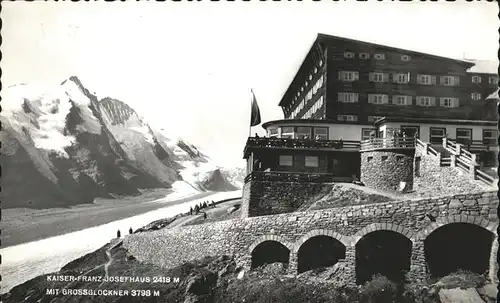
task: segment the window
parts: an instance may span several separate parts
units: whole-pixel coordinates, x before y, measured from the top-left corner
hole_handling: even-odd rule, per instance
[[[367,157],[367,162],[369,162],[374,158],[371,156],[369,157]]]
[[[429,75],[421,75],[421,74],[417,76],[417,83],[419,84],[428,85],[433,84],[433,76]]]
[[[394,74],[393,75],[393,82],[395,83],[406,84],[409,82],[410,78],[410,74],[408,73],[396,73]]]
[[[411,59],[412,58],[408,55],[402,55],[401,58],[402,61],[410,61]]]
[[[344,58],[353,58],[355,57],[355,53],[351,52],[344,52]]]
[[[368,94],[368,103],[377,104],[387,104],[388,102],[388,95],[380,94]]]
[[[385,54],[379,53],[378,53],[374,55],[374,58],[377,60],[384,60],[385,58]]]
[[[433,144],[442,144],[442,138],[444,138],[446,134],[446,129],[444,128],[439,128],[431,127],[430,130],[430,143]]]
[[[394,95],[392,98],[392,103],[396,105],[411,105],[411,101],[412,97],[410,96],[398,95]]]
[[[488,145],[496,145],[498,137],[497,130],[491,129],[483,129],[483,144]]]
[[[338,121],[343,121],[354,122],[358,120],[358,117],[355,115],[347,115],[341,114],[336,116]]]
[[[314,74],[316,74],[318,70],[317,67],[314,67],[314,71],[313,69]]]
[[[323,66],[323,61],[321,60],[320,59],[319,64],[320,67]]]
[[[459,85],[459,77],[457,76],[441,76],[440,79],[440,83],[441,85],[450,86],[454,86]]]
[[[498,84],[498,77],[489,77],[489,84]]]
[[[358,102],[358,94],[356,93],[347,93],[343,92],[345,93],[338,93],[338,100],[339,102],[348,103],[353,103]]]
[[[270,128],[268,131],[269,138],[270,137],[277,137],[278,135],[278,129],[276,128]]]
[[[480,93],[474,92],[476,93],[472,93],[471,96],[472,100],[480,100],[481,98],[481,93]]]
[[[383,161],[387,160],[388,158],[388,156],[382,156],[381,159]]]
[[[359,73],[356,71],[339,71],[339,79],[343,81],[352,81],[359,80]]]
[[[472,83],[481,83],[481,77],[479,76],[472,76]]]
[[[440,106],[445,107],[451,108],[458,107],[458,98],[444,97],[445,98],[440,98]]]
[[[373,72],[369,74],[369,81],[374,82],[385,82],[387,77],[387,75],[383,73],[375,72]]]
[[[459,143],[467,145],[471,143],[470,142],[472,138],[472,129],[465,129],[457,128],[456,133],[456,142]]]
[[[435,97],[425,96],[417,96],[416,101],[418,102],[416,102],[418,106],[434,106],[435,104]]]
[[[362,129],[361,140],[366,140],[375,137],[376,129],[366,128],[364,128]]]
[[[314,139],[321,140],[327,140],[328,138],[328,128],[324,127],[314,127],[313,132],[314,130]]]
[[[309,127],[297,127],[297,137],[300,139],[311,138],[311,128]]]
[[[318,157],[316,156],[305,156],[305,166],[308,167],[318,167],[319,165]]]
[[[368,53],[360,53],[359,56],[360,59],[368,59],[370,58],[370,54]]]
[[[381,116],[368,116],[368,122],[374,122],[385,117]]]
[[[282,166],[293,166],[293,156],[289,155],[280,155],[279,158],[279,165]]]
[[[284,138],[293,138],[294,134],[294,127],[282,127],[282,133],[281,137]]]

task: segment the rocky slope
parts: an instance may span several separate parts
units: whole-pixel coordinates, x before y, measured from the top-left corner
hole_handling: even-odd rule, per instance
[[[2,93],[2,111],[0,115],[2,129],[0,133],[1,149],[0,161],[2,165],[2,189],[0,196],[3,208],[29,207],[34,208],[64,207],[84,203],[91,203],[95,197],[111,197],[115,195],[139,195],[142,189],[153,188],[170,188],[178,182],[188,183],[195,191],[212,190],[234,190],[235,187],[209,158],[195,147],[182,141],[169,139],[160,131],[154,130],[129,106],[123,102],[110,98],[100,100],[86,89],[78,78],[72,76],[56,87],[49,89],[22,84],[8,88]]]

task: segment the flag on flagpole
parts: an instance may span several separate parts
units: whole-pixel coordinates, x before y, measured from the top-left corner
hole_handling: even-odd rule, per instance
[[[260,110],[259,109],[255,95],[252,90],[252,95],[251,114],[251,121],[250,125],[251,127],[254,126],[259,125],[261,122]]]

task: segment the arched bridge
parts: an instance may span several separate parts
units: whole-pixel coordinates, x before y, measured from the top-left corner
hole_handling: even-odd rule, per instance
[[[362,283],[378,272],[396,280],[406,273],[411,280],[422,281],[428,276],[443,276],[460,268],[482,273],[488,270],[491,246],[498,226],[497,210],[498,200],[496,191],[476,194],[362,205],[313,211],[238,219],[168,230],[160,230],[127,237],[124,243],[131,253],[139,259],[165,267],[174,266],[186,261],[208,255],[234,255],[240,265],[248,268],[260,266],[267,263],[281,262],[287,264],[288,273],[296,274],[315,268],[341,264],[343,278],[353,283]],[[473,250],[463,249],[474,246]]]

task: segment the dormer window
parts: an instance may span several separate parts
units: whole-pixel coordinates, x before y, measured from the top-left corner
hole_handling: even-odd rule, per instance
[[[472,76],[472,83],[481,83],[481,77],[479,76]]]
[[[359,56],[360,59],[368,59],[370,58],[370,54],[368,53],[360,53]]]
[[[355,57],[355,53],[351,52],[344,52],[344,58],[348,58],[350,59]]]
[[[489,84],[498,84],[498,77],[489,77]]]
[[[408,55],[401,55],[401,60],[404,61],[410,61],[411,59],[412,58]]]
[[[374,55],[374,58],[377,60],[384,60],[385,58],[385,54],[379,53],[378,53]]]

